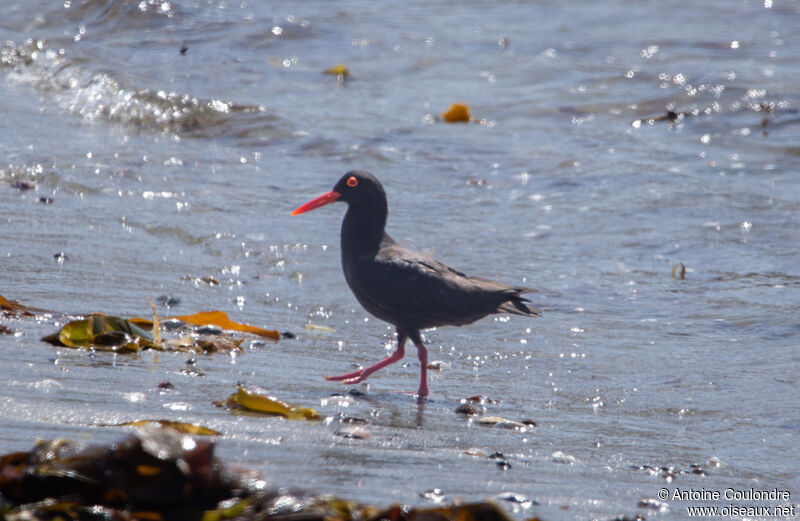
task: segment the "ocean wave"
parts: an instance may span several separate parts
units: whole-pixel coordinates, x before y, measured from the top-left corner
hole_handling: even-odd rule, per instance
[[[12,82],[29,85],[41,92],[46,92],[57,107],[89,121],[103,121],[125,125],[144,131],[166,132],[198,137],[229,135],[239,136],[274,131],[284,136],[283,125],[279,117],[271,113],[262,105],[242,105],[218,99],[203,99],[187,94],[145,88],[141,89],[129,86],[109,72],[87,70],[78,59],[72,60],[65,49],[49,48],[45,40],[28,40],[22,46],[6,41],[0,53],[0,67]]]

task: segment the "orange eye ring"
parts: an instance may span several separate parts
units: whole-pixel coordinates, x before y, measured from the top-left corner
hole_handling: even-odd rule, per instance
[[[351,187],[352,188],[356,187],[358,184],[358,179],[354,176],[352,176],[348,178],[346,182],[347,186]]]

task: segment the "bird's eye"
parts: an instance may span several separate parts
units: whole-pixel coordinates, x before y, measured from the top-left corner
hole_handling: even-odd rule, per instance
[[[347,186],[351,187],[352,188],[356,187],[358,184],[358,179],[354,176],[352,176],[348,178],[346,182]]]

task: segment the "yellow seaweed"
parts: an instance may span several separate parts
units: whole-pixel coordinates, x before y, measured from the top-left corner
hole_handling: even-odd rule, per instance
[[[225,312],[217,310],[212,311],[199,312],[192,315],[188,315],[171,317],[197,326],[216,325],[223,329],[250,333],[258,336],[276,339],[280,339],[280,333],[276,330],[270,330],[232,321]]]
[[[291,420],[320,420],[324,418],[312,408],[299,407],[267,394],[265,390],[254,386],[246,387],[240,386],[237,391],[228,398],[227,403],[237,405],[246,410],[256,412],[273,415],[279,415]]]
[[[344,64],[339,64],[323,71],[326,74],[341,76],[346,76],[350,73],[348,67]]]
[[[139,427],[143,427],[154,424],[160,425],[163,428],[169,428],[178,432],[185,434],[208,436],[215,436],[223,434],[218,431],[199,425],[169,420],[144,419],[144,420],[131,421],[115,424],[99,424],[100,426],[113,427],[121,427],[126,426]]]
[[[38,313],[47,313],[47,311],[42,309],[26,306],[17,301],[9,300],[0,295],[0,309],[5,314],[16,316],[33,316]]]
[[[75,348],[92,348],[120,352],[134,352],[144,348],[160,348],[160,346],[154,343],[150,334],[131,322],[121,317],[102,315],[90,315],[86,319],[70,321],[56,334],[47,336],[42,339],[48,342]]]

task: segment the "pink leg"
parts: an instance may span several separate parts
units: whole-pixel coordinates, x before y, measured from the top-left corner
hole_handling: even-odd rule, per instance
[[[427,376],[427,369],[428,357],[427,350],[421,342],[416,342],[415,344],[418,350],[418,357],[420,364],[420,383],[417,395],[419,399],[424,398],[428,395]]]
[[[334,376],[327,376],[325,380],[334,381],[342,381],[346,384],[353,384],[358,383],[364,380],[373,373],[384,367],[392,364],[400,360],[404,357],[404,348],[406,336],[398,336],[398,344],[396,350],[389,356],[374,365],[346,374]]]

